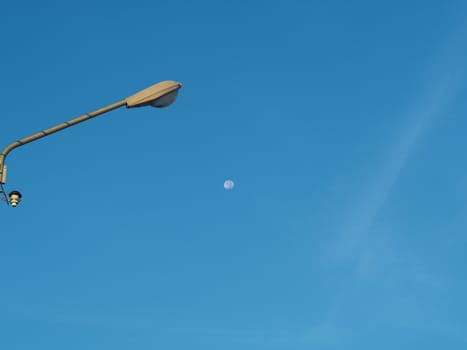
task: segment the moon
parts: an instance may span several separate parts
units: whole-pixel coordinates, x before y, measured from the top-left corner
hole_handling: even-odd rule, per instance
[[[231,190],[233,189],[235,185],[233,181],[231,180],[226,180],[224,183],[224,189],[227,190]]]

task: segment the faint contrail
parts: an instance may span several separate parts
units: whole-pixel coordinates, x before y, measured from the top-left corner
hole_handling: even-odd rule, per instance
[[[329,329],[329,339],[325,341],[337,343],[345,337],[345,330],[338,327],[339,316],[348,301],[347,295],[358,286],[354,284],[361,264],[365,264],[363,255],[370,249],[374,249],[371,239],[371,229],[392,188],[402,174],[404,168],[416,151],[416,146],[435,124],[436,120],[448,111],[453,102],[459,95],[466,82],[467,73],[467,46],[465,42],[467,31],[467,26],[462,23],[462,27],[457,30],[451,39],[431,61],[425,70],[425,77],[422,90],[412,107],[405,115],[406,124],[401,127],[397,138],[390,147],[384,162],[374,177],[373,181],[363,192],[349,210],[346,216],[350,218],[340,229],[340,233],[331,245],[330,250],[326,252],[326,260],[330,258],[334,263],[341,262],[346,265],[346,278],[342,281],[340,289],[329,307],[321,324],[311,329],[309,334],[311,343],[315,337],[313,330]],[[377,257],[381,260],[386,257]],[[386,278],[382,276],[377,278]]]
[[[465,33],[467,28],[462,28],[433,60],[427,70],[425,87],[414,106],[406,115],[407,124],[402,127],[395,142],[391,147],[384,164],[357,203],[353,203],[351,215],[351,221],[346,223],[345,227],[332,248],[331,254],[336,258],[356,258],[361,240],[366,236],[392,188],[400,176],[403,169],[414,153],[416,145],[427,131],[432,126],[436,119],[446,112],[452,102],[459,94],[461,89],[464,84],[466,75],[467,49],[464,44]]]

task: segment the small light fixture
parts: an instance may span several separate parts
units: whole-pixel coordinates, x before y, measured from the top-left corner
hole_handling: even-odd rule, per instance
[[[21,194],[19,191],[12,191],[9,195],[9,203],[10,203],[12,207],[16,207],[19,203],[21,200],[22,195]]]

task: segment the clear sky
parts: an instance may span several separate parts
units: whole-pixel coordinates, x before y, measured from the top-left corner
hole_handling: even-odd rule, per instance
[[[9,154],[7,189],[23,192],[23,202],[16,208],[0,206],[0,349],[16,350],[141,349],[195,350],[338,349],[467,349],[467,134],[467,6],[464,1],[326,1],[322,0],[256,1],[22,1],[4,1],[0,14],[1,148],[17,139],[124,98],[159,81],[170,79],[184,83],[176,102],[167,109],[121,109],[17,149]],[[232,190],[225,190],[222,183],[229,178],[236,183]]]

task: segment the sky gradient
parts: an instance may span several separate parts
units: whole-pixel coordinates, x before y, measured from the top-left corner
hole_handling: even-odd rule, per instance
[[[79,1],[28,1],[4,3],[0,15],[1,147],[38,131],[122,99],[161,80],[175,80],[184,83],[175,104],[165,109],[120,109],[15,150],[8,156],[8,190],[21,190],[24,199],[17,208],[1,206],[0,256],[0,350],[111,349],[223,350],[382,349],[465,349],[467,345],[467,233],[467,137],[467,5],[462,1],[201,1]],[[230,178],[236,187],[226,192],[222,184]]]

